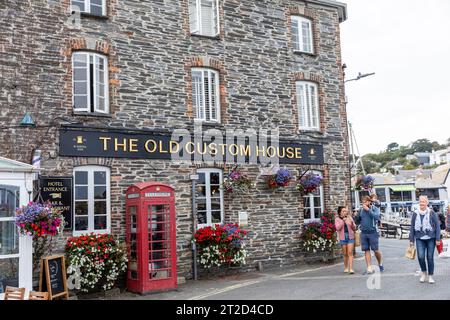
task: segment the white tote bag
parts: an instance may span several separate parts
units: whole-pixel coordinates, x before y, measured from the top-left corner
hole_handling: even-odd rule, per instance
[[[442,239],[443,247],[443,251],[440,255],[439,253],[439,258],[446,259],[450,259],[450,239]]]

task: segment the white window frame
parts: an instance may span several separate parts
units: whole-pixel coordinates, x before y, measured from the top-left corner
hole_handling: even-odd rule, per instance
[[[91,113],[91,88],[93,88],[94,100],[94,113],[109,114],[109,78],[108,61],[108,57],[104,55],[96,53],[83,51],[75,51],[72,55],[72,104],[74,112],[86,112]],[[84,55],[86,59],[87,67],[86,65],[87,73],[87,108],[75,108],[75,82],[74,78],[75,64],[75,55]],[[97,67],[97,63],[99,59],[103,59],[104,65],[104,85],[103,83],[105,97],[104,95],[105,107],[103,111],[98,104],[97,74],[98,72]],[[90,64],[92,58],[94,67],[93,70],[94,74],[92,79],[93,83],[91,83]]]
[[[88,172],[88,192],[88,200],[87,198],[88,206],[88,230],[75,230],[76,224],[76,215],[74,211],[73,218],[73,235],[78,236],[89,233],[100,234],[110,233],[111,227],[111,203],[110,168],[108,167],[89,165],[91,166],[81,166],[73,168],[74,184],[74,201],[73,205],[75,209],[76,200],[75,195],[75,189],[77,185],[75,179],[75,172]],[[106,206],[107,228],[100,230],[94,230],[95,223],[94,222],[95,215],[94,208],[95,210],[94,177],[94,173],[99,171],[106,172]],[[79,201],[85,201],[84,199]]]
[[[311,194],[305,195],[304,198],[304,202],[306,205],[306,198],[309,198],[310,202],[310,206],[308,207],[304,206],[304,212],[308,209],[310,210],[311,214],[311,218],[309,219],[304,219],[304,223],[306,224],[314,222],[320,222],[321,218],[322,217],[315,217],[315,213],[314,198],[318,197],[312,193]],[[320,194],[320,203],[321,207],[320,207],[322,214],[323,214],[325,210],[324,197],[324,191],[323,182],[318,189]],[[323,177],[323,173],[319,171],[312,171],[313,174],[317,174]]]
[[[294,52],[297,52],[313,54],[315,53],[314,43],[313,26],[313,21],[310,19],[304,17],[298,16],[291,16],[291,26],[293,41]],[[303,22],[307,22],[309,25],[309,34],[310,41],[309,45],[311,49],[309,52],[306,48],[305,49],[306,45],[304,41],[304,37],[302,25]],[[293,21],[297,22],[297,27],[298,32],[295,36],[292,26],[292,24],[295,22]],[[298,39],[298,49],[295,44],[295,40],[294,40],[297,35]]]
[[[214,9],[214,4],[216,13],[215,11],[216,18],[214,22],[215,24],[216,33],[214,34],[206,34],[204,31],[204,27],[202,23],[202,17],[201,2],[204,0],[189,0],[188,2],[189,18],[191,18],[191,11],[190,13],[191,7],[191,1],[195,2],[195,17],[196,19],[195,24],[195,28],[191,29],[191,22],[190,25],[190,30],[191,34],[206,36],[213,37],[217,37],[220,33],[220,26],[219,1],[217,0],[212,0],[213,4],[213,11]]]
[[[80,2],[84,2],[85,11],[84,9],[82,12],[80,9],[80,12],[89,14],[96,15],[96,14],[91,13],[91,0],[77,0]],[[106,0],[102,0],[102,5],[101,3],[102,11],[102,15],[100,16],[105,16],[107,15],[106,8]],[[74,11],[77,12],[79,11],[74,9],[75,5],[73,4],[73,0],[71,0],[71,11],[74,12]],[[94,4],[94,6],[98,6],[96,5]]]
[[[197,221],[197,230],[205,227],[224,223],[224,194],[222,185],[223,181],[223,172],[221,169],[209,168],[205,168],[203,169],[197,169],[197,173],[205,173],[205,179],[206,197],[196,197],[196,201],[206,199],[206,203],[207,213],[206,212],[207,220],[207,224],[199,224]],[[219,173],[220,177],[220,189],[219,187],[220,193],[221,219],[221,223],[212,223],[211,204],[211,194],[210,177],[211,173]],[[197,212],[197,207],[196,210]],[[196,218],[197,220],[197,215]]]
[[[320,112],[319,87],[317,83],[309,81],[297,81],[295,86],[299,129],[307,131],[320,131],[320,121],[321,117]],[[315,95],[313,97],[312,88],[314,88]]]
[[[192,90],[192,99],[193,107],[195,114],[194,121],[211,122],[215,122],[220,123],[221,119],[220,87],[220,83],[219,72],[216,70],[208,68],[191,68]],[[197,104],[194,103],[196,99],[194,93],[195,88],[196,84],[194,81],[194,72],[201,72],[201,93],[200,93],[202,101],[200,106],[197,100]],[[208,99],[209,103],[209,116],[206,115],[206,99],[205,80],[206,75],[209,79],[208,84],[209,86],[208,91],[209,95]],[[210,78],[215,77],[215,107],[212,103],[212,84]],[[213,119],[213,108],[217,109],[216,110],[216,117],[217,118]]]

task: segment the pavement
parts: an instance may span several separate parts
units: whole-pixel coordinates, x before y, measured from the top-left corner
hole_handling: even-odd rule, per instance
[[[387,239],[381,239],[380,244],[384,259],[385,272],[371,275],[363,275],[365,264],[363,253],[357,250],[357,258],[354,267],[356,274],[350,275],[343,273],[343,262],[329,265],[300,266],[296,268],[271,270],[263,272],[246,273],[223,278],[193,281],[189,280],[175,291],[143,295],[139,295],[126,292],[118,296],[108,299],[139,300],[284,300],[418,300],[450,300],[450,294],[450,260],[439,259],[436,252],[435,261],[435,284],[420,283],[418,274],[419,266],[417,260],[409,260],[404,257],[409,240]],[[375,256],[371,264],[376,264]],[[373,268],[378,271],[377,267]]]

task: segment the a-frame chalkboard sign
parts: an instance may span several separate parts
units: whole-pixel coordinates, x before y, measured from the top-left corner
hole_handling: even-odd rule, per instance
[[[40,292],[49,292],[49,300],[53,300],[55,298],[64,298],[68,299],[68,289],[66,273],[64,255],[55,255],[53,256],[45,257],[41,259],[41,267],[39,287]]]

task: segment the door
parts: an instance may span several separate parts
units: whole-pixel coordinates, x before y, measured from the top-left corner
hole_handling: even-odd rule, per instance
[[[149,271],[148,280],[152,281],[157,280],[170,279],[177,275],[172,274],[172,258],[171,235],[171,224],[176,222],[171,221],[170,204],[164,204],[146,203],[148,224],[148,263]]]
[[[20,201],[20,189],[18,186],[4,185],[0,184],[0,293],[5,285],[15,286],[19,286],[19,260],[20,256],[19,247],[19,237],[14,223],[15,209],[19,207]]]

